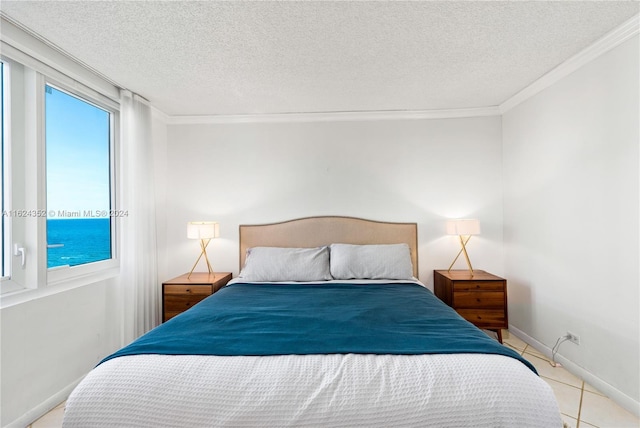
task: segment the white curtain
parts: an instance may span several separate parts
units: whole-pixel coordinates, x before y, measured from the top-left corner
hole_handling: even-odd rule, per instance
[[[146,100],[124,89],[121,93],[121,132],[119,160],[120,172],[120,181],[119,192],[120,200],[119,209],[128,211],[128,215],[121,218],[120,243],[120,258],[121,274],[119,284],[119,292],[122,304],[122,342],[126,344],[158,325],[160,321],[160,294],[157,275],[156,227],[153,156],[153,144],[151,136],[151,110]]]

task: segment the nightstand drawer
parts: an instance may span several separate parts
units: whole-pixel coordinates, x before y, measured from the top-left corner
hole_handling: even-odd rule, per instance
[[[507,325],[505,315],[505,311],[501,309],[497,310],[493,310],[487,309],[488,310],[472,309],[456,309],[456,311],[464,318],[481,328],[505,328]]]
[[[453,281],[453,292],[464,291],[502,291],[504,288],[504,283],[501,281]]]
[[[165,311],[169,312],[174,311],[184,311],[196,304],[210,295],[210,294],[201,294],[191,295],[187,294],[175,295],[165,295],[164,300],[164,305]]]
[[[164,284],[164,295],[208,295],[212,294],[212,286],[208,285],[174,284]]]
[[[505,296],[503,291],[462,291],[460,292],[454,292],[453,297],[453,307],[457,309],[460,308],[481,308],[490,309],[494,308],[499,309],[503,309],[505,305]]]

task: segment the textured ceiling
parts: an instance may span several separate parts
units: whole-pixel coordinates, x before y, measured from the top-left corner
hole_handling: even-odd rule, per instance
[[[496,106],[637,13],[640,7],[637,1],[455,2],[326,2],[66,1],[1,1],[0,8],[4,13],[120,85],[144,96],[157,108],[170,115],[191,115],[417,110]]]

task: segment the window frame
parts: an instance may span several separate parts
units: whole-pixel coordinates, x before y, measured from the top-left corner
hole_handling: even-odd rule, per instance
[[[118,162],[120,138],[120,103],[114,96],[114,92],[103,92],[100,86],[87,86],[50,66],[24,54],[3,43],[3,51],[0,59],[5,65],[5,87],[10,89],[4,93],[5,137],[6,168],[2,183],[10,189],[5,195],[5,209],[24,210],[46,213],[46,187],[45,92],[47,84],[108,112],[110,117],[109,132],[110,194],[112,210],[118,210],[119,194],[119,173]],[[111,234],[111,259],[69,267],[47,268],[46,217],[18,218],[13,216],[7,219],[5,251],[9,246],[10,276],[0,278],[0,307],[10,306],[24,301],[117,276],[120,271],[119,247],[120,219],[110,216]],[[12,254],[13,243],[19,243],[26,250],[26,264],[24,268],[20,265],[20,257]]]
[[[9,280],[11,277],[11,264],[12,252],[11,245],[12,241],[11,236],[11,216],[3,214],[7,211],[11,211],[11,186],[9,186],[11,174],[11,162],[9,136],[10,110],[10,97],[11,91],[7,90],[10,85],[10,62],[0,58],[2,78],[1,81],[1,101],[0,128],[2,143],[0,156],[2,165],[0,165],[2,177],[1,200],[2,217],[0,226],[2,235],[2,256],[0,262],[2,264],[1,271],[0,280]]]
[[[20,100],[20,95],[24,93],[25,66],[19,62],[1,54],[0,59],[4,65],[3,111],[4,115],[3,133],[4,143],[3,151],[4,162],[3,189],[4,193],[3,198],[4,210],[11,211],[15,209],[16,203],[15,199],[20,197],[19,192],[15,192],[14,178],[21,171],[19,167],[24,160],[24,147],[14,151],[12,142],[15,133],[24,138],[24,111],[25,102]],[[25,272],[19,270],[20,264],[20,256],[16,257],[13,250],[14,243],[20,243],[24,235],[24,229],[15,219],[13,215],[3,216],[5,255],[6,268],[9,274],[0,278],[0,294],[3,307],[6,295],[28,289],[24,284]],[[20,178],[24,181],[24,172]],[[24,190],[24,183],[22,184],[21,190]],[[20,122],[21,126],[16,126]]]
[[[42,123],[43,128],[42,137],[42,150],[46,154],[46,147],[44,99],[46,87],[50,86],[58,90],[109,113],[109,166],[110,206],[111,211],[118,211],[118,199],[116,195],[116,186],[117,182],[115,172],[116,147],[119,141],[119,109],[112,104],[108,104],[88,93],[73,89],[56,79],[45,76],[44,83],[41,88],[43,100],[42,113],[43,118]],[[111,232],[111,258],[104,260],[73,266],[63,266],[47,268],[47,281],[49,285],[77,277],[90,275],[100,271],[119,267],[118,234],[118,226],[116,216],[109,216]],[[46,218],[44,218],[45,232],[44,236],[45,258],[44,263],[46,268],[47,261],[46,252],[47,247],[46,236]],[[46,186],[43,190],[46,204]]]

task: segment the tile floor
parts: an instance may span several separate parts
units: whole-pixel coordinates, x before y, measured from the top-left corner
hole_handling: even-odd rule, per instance
[[[547,357],[507,331],[503,329],[503,340],[504,344],[516,350],[525,358],[534,365],[540,376],[552,387],[559,405],[562,418],[566,427],[573,428],[640,428],[640,419],[634,415],[618,405],[581,379],[575,376],[562,367],[552,367]]]
[[[615,403],[579,378],[560,367],[552,367],[545,356],[504,329],[503,334],[504,343],[518,352],[535,366],[540,376],[552,387],[557,399],[565,426],[569,428],[636,428],[640,427],[640,419]],[[64,410],[64,402],[54,409],[26,428],[61,428]]]

